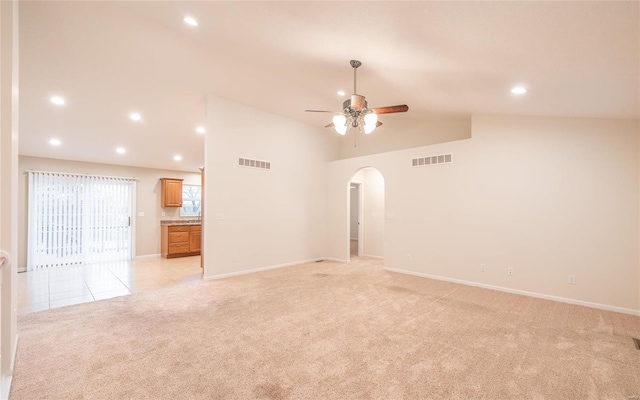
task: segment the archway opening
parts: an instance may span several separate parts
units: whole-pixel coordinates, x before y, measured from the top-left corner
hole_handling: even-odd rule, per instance
[[[366,167],[358,170],[350,180],[347,194],[349,207],[348,218],[350,259],[356,257],[384,258],[385,192],[384,178],[376,168]]]

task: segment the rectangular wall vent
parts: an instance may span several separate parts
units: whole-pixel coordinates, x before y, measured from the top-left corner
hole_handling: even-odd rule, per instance
[[[238,166],[244,167],[261,169],[270,170],[271,168],[271,163],[269,162],[257,160],[243,158],[239,158],[238,161]]]
[[[444,154],[442,155],[437,155],[419,158],[412,159],[412,167],[417,167],[433,165],[447,163],[452,163],[452,154]]]

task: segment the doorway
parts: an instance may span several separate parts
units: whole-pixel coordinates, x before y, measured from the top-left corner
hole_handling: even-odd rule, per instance
[[[362,198],[361,194],[362,184],[353,182],[350,185],[350,256],[361,256],[361,241],[358,239],[361,237],[360,226],[360,222],[362,218],[361,213],[362,208],[361,203]]]
[[[110,177],[81,174],[29,171],[28,240],[27,270],[51,267],[67,267],[75,265],[114,261],[130,260],[133,254],[132,237],[132,218],[135,201],[135,180],[131,178]]]
[[[350,258],[357,257],[384,258],[385,189],[384,178],[378,170],[372,167],[367,167],[359,170],[354,174],[349,183],[348,195],[349,209],[349,250]]]

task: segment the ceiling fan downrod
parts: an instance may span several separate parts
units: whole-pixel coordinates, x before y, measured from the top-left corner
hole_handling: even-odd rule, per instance
[[[361,66],[362,64],[360,61],[356,60],[351,60],[350,63],[354,70],[354,87],[353,94],[357,94],[356,86],[357,78],[357,68]]]

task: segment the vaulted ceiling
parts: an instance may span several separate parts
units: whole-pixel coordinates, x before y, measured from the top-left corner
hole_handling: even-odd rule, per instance
[[[367,96],[371,107],[407,103],[411,108],[408,114],[385,117],[385,126],[398,118],[418,119],[433,116],[466,116],[477,113],[640,119],[640,2],[267,2],[32,2],[20,2],[20,153],[26,155],[193,171],[203,163],[203,137],[194,130],[205,121],[205,94],[212,94],[321,127],[329,121],[326,115],[303,113],[308,108],[338,110],[343,100],[336,91],[352,92],[351,59],[359,59],[358,92]],[[514,85],[524,85],[529,91],[521,97],[509,93]],[[51,95],[64,96],[67,104],[58,107],[50,102]],[[184,16],[192,16],[200,24],[195,28],[184,23]],[[135,122],[129,118],[130,112],[140,112],[143,121]],[[63,143],[54,147],[47,142],[55,137]],[[127,150],[124,155],[114,152],[119,145]],[[182,162],[172,160],[175,154],[183,155]]]

